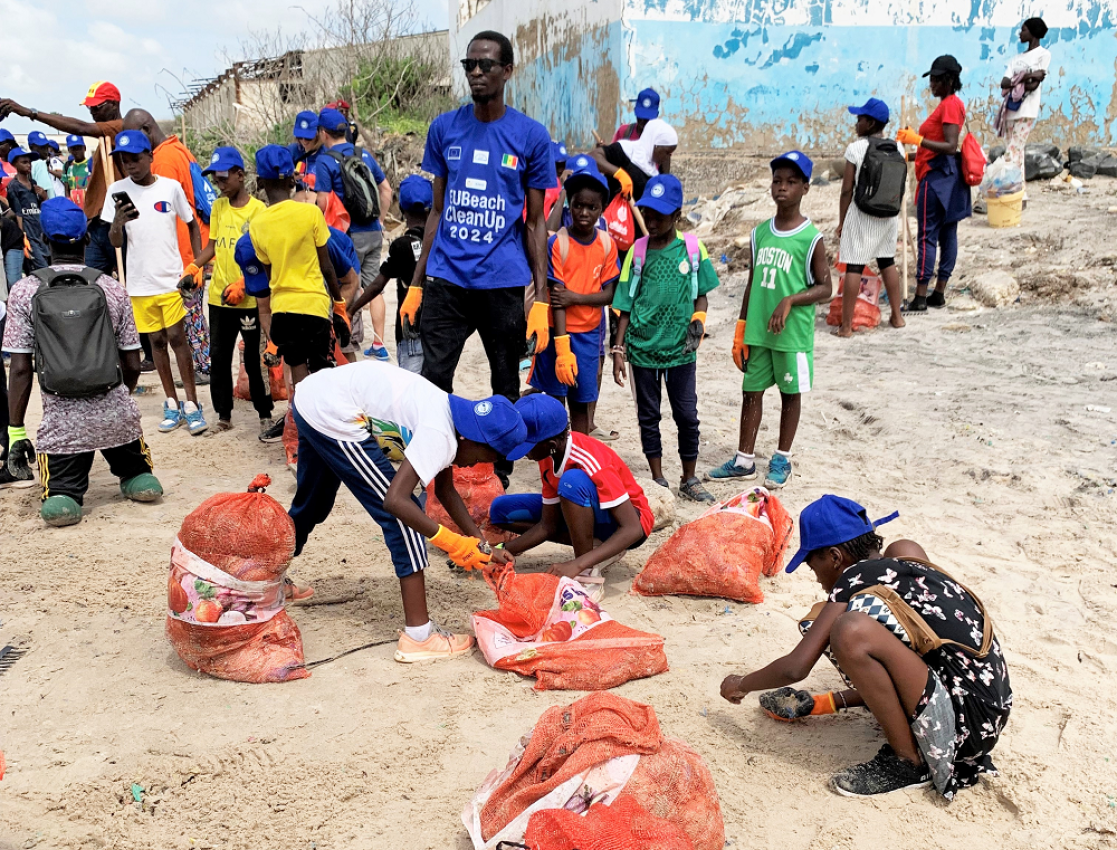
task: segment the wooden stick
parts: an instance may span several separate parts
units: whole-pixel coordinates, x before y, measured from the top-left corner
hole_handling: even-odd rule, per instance
[[[111,142],[110,137],[101,137],[98,147],[102,161],[102,168],[105,182],[106,200],[108,196],[108,189],[113,181],[110,177],[116,175],[112,162],[111,155],[108,149]],[[127,289],[122,247],[115,247],[115,253],[119,280],[122,287]]]
[[[648,232],[642,215],[638,208],[632,200],[630,196],[627,201],[635,222],[640,230],[641,236],[647,236]]]
[[[605,144],[603,140],[595,129],[592,130],[596,144],[601,145]]]
[[[909,194],[905,192],[901,210],[902,222],[902,302],[907,299],[909,290],[909,229],[908,212]],[[901,96],[901,124],[906,127],[906,96]],[[906,177],[905,182],[910,185],[910,180]],[[908,156],[904,145],[905,157]]]

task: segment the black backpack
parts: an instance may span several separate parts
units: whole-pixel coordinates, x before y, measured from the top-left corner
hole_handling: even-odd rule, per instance
[[[380,207],[379,188],[370,167],[363,159],[362,147],[355,146],[354,155],[346,156],[330,149],[324,152],[339,163],[343,188],[342,202],[353,223],[361,226],[370,224],[380,218]]]
[[[861,211],[873,217],[886,218],[898,216],[902,209],[908,171],[905,156],[894,140],[877,137],[869,137],[867,150],[861,164],[854,195],[854,202]]]
[[[69,398],[85,398],[103,395],[123,382],[119,349],[104,291],[96,282],[103,272],[88,267],[79,271],[61,271],[48,267],[32,272],[41,282],[30,302],[35,343],[34,358],[41,391],[49,394]]]

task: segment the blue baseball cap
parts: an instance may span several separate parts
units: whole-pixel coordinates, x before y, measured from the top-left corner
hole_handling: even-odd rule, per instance
[[[262,179],[275,180],[294,175],[295,170],[293,156],[287,148],[279,145],[271,144],[259,149],[255,155],[255,161],[257,176]]]
[[[317,115],[317,126],[324,129],[334,132],[348,128],[349,121],[337,109],[326,107]]]
[[[85,147],[86,144],[83,137],[79,135],[75,135],[71,134],[66,137],[66,144],[68,148],[73,147]]]
[[[813,163],[806,155],[799,151],[791,151],[772,160],[770,165],[773,171],[780,166],[789,166],[795,168],[809,182],[813,169]]]
[[[41,159],[40,155],[35,152],[27,150],[21,147],[17,146],[10,151],[8,155],[8,161],[10,164],[14,162],[16,158],[23,156],[29,157],[32,161]]]
[[[527,429],[527,436],[523,444],[516,449],[517,457],[524,457],[541,442],[562,434],[570,424],[565,406],[558,400],[542,393],[536,393],[520,399],[515,404],[515,409],[521,416]]]
[[[568,151],[564,142],[556,140],[552,140],[553,158],[556,164],[559,163],[566,163],[568,160]]]
[[[312,111],[303,111],[298,113],[295,119],[292,133],[294,138],[308,140],[316,138],[318,129],[319,116]]]
[[[76,243],[84,237],[87,231],[88,221],[83,210],[72,201],[63,197],[54,197],[41,202],[40,225],[48,240],[57,243]]]
[[[28,146],[48,146],[49,142],[45,134],[39,131],[32,131],[27,136],[27,142]]]
[[[637,203],[638,207],[650,209],[669,216],[682,208],[683,194],[682,184],[674,174],[659,174],[648,181],[641,199]]]
[[[650,120],[659,117],[660,96],[653,88],[646,88],[640,92],[634,100],[635,104],[635,114],[638,119]]]
[[[848,107],[848,112],[853,115],[858,116],[865,115],[884,124],[888,123],[890,119],[890,114],[888,106],[883,101],[876,98],[871,98],[862,106],[852,106]]]
[[[48,140],[48,147],[52,150],[56,152],[60,152],[60,146],[58,142],[54,140]]]
[[[522,458],[531,448],[524,446],[527,435],[527,426],[511,402],[502,396],[494,396],[478,401],[469,400],[450,394],[449,399],[452,420],[455,428],[462,437],[490,446],[506,458],[513,461]]]
[[[8,142],[14,143],[16,140],[12,133],[6,129],[0,128],[0,144]]]
[[[594,182],[594,188],[600,187],[608,195],[609,189],[607,180],[600,171],[594,159],[587,154],[578,154],[566,163],[572,171],[565,184],[568,198],[579,189],[580,182]]]
[[[218,172],[227,172],[233,168],[239,168],[243,170],[245,167],[242,155],[234,146],[223,146],[215,149],[207,166],[202,170],[203,175]]]
[[[151,151],[151,144],[146,134],[139,130],[121,131],[115,136],[113,154],[126,153],[138,154]]]
[[[401,210],[419,208],[430,210],[433,205],[433,187],[430,181],[420,175],[414,174],[402,179],[399,188],[399,202]]]
[[[259,260],[249,234],[245,232],[236,243],[234,251],[234,259],[244,276],[246,292],[253,295],[267,296],[270,292],[270,282],[264,264]]]
[[[800,515],[800,548],[786,566],[786,572],[791,573],[800,566],[811,552],[822,548],[839,545],[871,532],[880,525],[890,522],[899,516],[898,511],[875,521],[869,521],[865,507],[847,498],[827,494],[805,507]]]

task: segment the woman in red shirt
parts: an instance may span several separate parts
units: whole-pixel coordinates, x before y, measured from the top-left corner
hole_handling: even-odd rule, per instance
[[[935,59],[925,77],[930,77],[931,93],[941,102],[915,133],[909,126],[899,130],[896,140],[903,144],[917,146],[915,164],[917,181],[916,206],[919,230],[918,235],[917,288],[915,297],[904,307],[905,311],[925,312],[928,307],[940,308],[945,305],[945,290],[957,260],[957,223],[972,215],[971,192],[963,177],[960,159],[960,133],[966,117],[965,104],[956,94],[961,88],[961,66],[953,56],[944,55]],[[930,280],[935,270],[936,253],[938,256],[938,273],[934,292],[927,296]]]

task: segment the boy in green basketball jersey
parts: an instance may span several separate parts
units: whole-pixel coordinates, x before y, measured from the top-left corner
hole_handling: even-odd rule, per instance
[[[812,161],[800,151],[792,151],[771,161],[772,175],[771,194],[778,208],[775,217],[757,226],[752,233],[752,264],[733,343],[733,361],[744,374],[742,389],[744,395],[738,451],[734,457],[707,474],[712,479],[755,479],[755,444],[761,421],[764,391],[775,384],[781,393],[781,414],[778,449],[771,458],[764,485],[771,490],[783,487],[791,477],[791,449],[800,418],[802,393],[812,389],[815,305],[831,298],[832,281],[822,234],[800,211],[801,202],[809,190]]]

